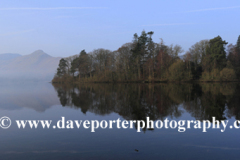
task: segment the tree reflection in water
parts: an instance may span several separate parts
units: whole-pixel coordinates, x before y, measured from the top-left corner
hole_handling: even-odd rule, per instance
[[[146,120],[146,117],[150,117],[151,120],[164,119],[169,116],[173,118],[181,117],[182,113],[186,111],[197,120],[212,120],[212,116],[219,120],[222,120],[233,117],[240,120],[240,106],[239,108],[240,100],[239,98],[240,94],[240,85],[236,83],[226,83],[222,84],[218,83],[187,84],[172,84],[174,83],[166,84],[165,83],[159,84],[87,84],[75,85],[74,86],[54,84],[54,87],[58,94],[59,99],[63,107],[64,106],[71,107],[77,109],[81,109],[82,113],[91,112],[100,115],[105,115],[114,112],[118,114],[127,120]]]

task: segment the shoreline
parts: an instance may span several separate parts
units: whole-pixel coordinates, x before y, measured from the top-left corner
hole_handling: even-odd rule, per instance
[[[56,84],[74,84],[91,83],[98,83],[111,84],[109,83],[114,84],[127,84],[125,83],[132,84],[130,83],[135,84],[140,84],[144,83],[146,84],[163,83],[177,83],[175,84],[180,83],[180,84],[183,83],[193,83],[191,84],[198,83],[240,83],[240,81],[239,80],[229,81],[219,81],[221,80],[210,81],[196,80],[198,81],[191,80],[193,81],[168,81],[164,80],[166,81],[93,81],[89,82],[91,81],[85,82],[87,81],[83,82],[79,81],[67,82],[51,82],[49,83]]]

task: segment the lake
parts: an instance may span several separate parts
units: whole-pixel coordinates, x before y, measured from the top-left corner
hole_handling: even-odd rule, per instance
[[[119,118],[122,120],[143,120],[145,123],[147,117],[154,121],[167,119],[176,121],[183,120],[198,120],[202,122],[206,120],[212,121],[212,117],[216,117],[217,120],[228,120],[228,124],[233,124],[235,120],[240,120],[240,84],[236,83],[214,83],[192,84],[187,83],[181,84],[167,84],[163,83],[159,84],[96,84],[66,85],[52,84],[45,82],[38,82],[34,83],[26,82],[12,83],[2,82],[0,85],[0,117],[6,116],[11,119],[12,125],[7,129],[0,128],[0,153],[1,159],[55,159],[59,160],[64,159],[196,159],[239,159],[240,155],[240,129],[230,129],[228,125],[223,133],[218,129],[209,128],[206,133],[200,129],[188,128],[183,132],[178,132],[178,129],[165,128],[159,129],[150,129],[143,127],[140,132],[137,132],[138,125],[134,125],[133,129],[119,129],[115,126],[111,129],[107,128],[105,129],[99,128],[92,132],[88,129],[82,127],[71,129],[59,129],[38,127],[37,129],[28,127],[24,129],[19,129],[15,120],[52,120],[53,125],[64,116],[66,120],[96,120],[100,121],[105,120],[115,120]]]

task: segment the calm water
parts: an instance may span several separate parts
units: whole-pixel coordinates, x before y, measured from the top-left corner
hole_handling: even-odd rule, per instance
[[[184,132],[180,133],[175,129],[159,129],[149,130],[145,128],[142,132],[138,133],[135,129],[97,129],[95,133],[91,133],[90,129],[43,129],[40,127],[37,129],[18,129],[15,120],[23,119],[24,120],[52,120],[54,124],[63,116],[70,120],[114,120],[118,118],[129,120],[146,120],[147,116],[154,120],[164,120],[165,118],[177,120],[210,120],[214,116],[219,120],[228,119],[231,124],[235,119],[240,119],[240,85],[236,83],[218,84],[159,84],[152,85],[138,84],[89,84],[78,86],[63,86],[57,85],[53,86],[49,83],[0,83],[0,117],[7,116],[11,118],[12,122],[12,126],[8,129],[0,129],[0,155],[1,159],[58,159],[56,160],[65,159],[239,159],[240,155],[240,130],[227,128],[225,132],[221,133],[219,129],[210,129],[204,134],[201,129],[188,129]]]

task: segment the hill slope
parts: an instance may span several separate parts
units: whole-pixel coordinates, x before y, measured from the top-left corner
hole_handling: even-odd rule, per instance
[[[38,50],[28,55],[20,56],[15,55],[15,57],[11,55],[12,54],[5,54],[4,58],[3,59],[0,55],[0,62],[3,61],[0,64],[0,80],[2,79],[6,79],[27,80],[45,80],[49,81],[53,78],[54,74],[56,71],[59,61],[62,58],[58,57],[53,57],[45,53],[41,50]],[[8,59],[5,57],[10,57],[12,56],[12,58],[8,58]]]

